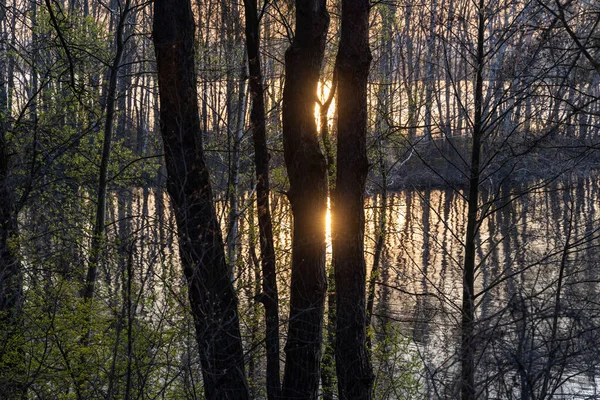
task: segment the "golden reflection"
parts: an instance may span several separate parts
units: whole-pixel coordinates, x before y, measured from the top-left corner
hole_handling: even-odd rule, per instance
[[[331,206],[330,197],[328,197],[327,200],[327,209],[325,218],[326,238],[326,257],[328,261],[331,259],[332,251],[331,225]]]

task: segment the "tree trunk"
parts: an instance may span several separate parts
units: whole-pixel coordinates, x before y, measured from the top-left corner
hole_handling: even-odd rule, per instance
[[[237,263],[238,253],[238,243],[239,221],[240,214],[239,203],[240,169],[242,155],[240,149],[242,145],[246,115],[246,106],[247,102],[246,83],[247,68],[246,63],[246,55],[244,54],[240,75],[238,104],[236,126],[231,139],[233,143],[231,147],[230,154],[228,188],[227,187],[229,208],[227,238],[227,257],[231,279],[235,281],[235,268]],[[228,128],[230,133],[234,128]]]
[[[319,146],[314,110],[317,98],[317,89],[324,52],[329,19],[325,0],[296,0],[296,28],[293,43],[286,52],[285,61],[286,81],[283,96],[283,138],[285,162],[290,182],[289,196],[294,222],[293,230],[289,325],[287,342],[285,347],[286,359],[283,387],[283,398],[316,399],[319,385],[323,314],[326,285],[325,262],[325,219],[327,207],[327,191],[326,162]]]
[[[108,183],[108,172],[112,142],[114,131],[114,121],[116,112],[118,75],[125,44],[124,37],[124,32],[127,16],[131,9],[130,7],[131,1],[127,0],[123,11],[120,15],[116,34],[116,54],[110,69],[109,85],[106,100],[107,104],[104,134],[97,196],[96,219],[94,226],[90,255],[85,283],[83,290],[83,297],[85,301],[91,302],[94,296],[95,287],[98,271],[98,265],[104,239],[104,234],[106,210],[106,199]]]
[[[424,80],[425,90],[425,106],[424,129],[426,139],[431,140],[433,131],[432,120],[433,94],[435,82],[434,77],[434,61],[433,59],[435,50],[436,40],[435,28],[437,13],[437,1],[433,0],[431,3],[431,12],[429,28],[426,40],[427,52],[425,65],[426,69],[426,75]]]
[[[20,314],[22,299],[23,278],[18,253],[18,237],[17,210],[12,182],[8,144],[6,133],[8,124],[6,120],[7,116],[4,110],[0,109],[0,335],[0,360],[15,344],[10,342],[16,333],[21,320]],[[20,392],[18,385],[12,379],[19,366],[7,361],[0,372],[0,376],[5,380],[8,376],[12,378],[0,385],[3,391],[9,398],[16,397]]]
[[[332,211],[333,219],[332,235],[336,290],[336,368],[340,399],[370,399],[372,395],[373,374],[366,345],[366,312],[365,305],[366,267],[364,257],[364,232],[365,228],[364,201],[365,186],[368,169],[366,144],[367,108],[367,81],[371,56],[369,46],[369,0],[342,0],[342,30],[336,66],[338,77],[338,123],[337,172]]]
[[[261,301],[265,308],[265,320],[266,332],[265,337],[267,357],[267,400],[274,400],[279,397],[281,389],[279,355],[279,313],[278,292],[276,278],[276,268],[272,221],[270,210],[269,156],[266,137],[265,109],[263,80],[260,59],[260,31],[257,4],[257,0],[244,0],[246,24],[246,38],[249,78],[249,87],[252,103],[250,122],[254,145],[257,182],[256,188],[262,275],[262,292]]]
[[[0,358],[3,362],[0,371],[0,389],[7,398],[17,398],[25,394],[21,385],[18,381],[22,366],[20,356],[15,359],[5,358],[5,354],[15,351],[13,339],[18,338],[18,332],[21,321],[20,313],[22,302],[23,280],[21,265],[18,254],[19,250],[18,238],[19,234],[17,217],[18,213],[11,169],[11,152],[8,135],[10,125],[11,103],[10,95],[12,82],[10,71],[13,61],[4,42],[0,42]],[[3,0],[0,4],[0,34],[4,34],[2,27],[6,18],[6,5]],[[21,351],[17,347],[16,352],[20,355]]]
[[[208,172],[203,153],[196,85],[194,57],[194,20],[189,0],[156,0],[154,6],[153,36],[157,60],[160,100],[160,125],[163,141],[167,171],[167,190],[171,198],[178,229],[180,258],[188,284],[188,293],[196,330],[196,338],[199,348],[206,398],[212,400],[234,399],[241,400],[249,398],[245,374],[236,295],[227,271],[222,235],[216,214]]]
[[[474,291],[476,240],[478,221],[478,204],[480,173],[481,144],[483,133],[483,77],[484,55],[485,9],[483,0],[479,0],[478,15],[477,50],[475,64],[476,69],[474,114],[468,201],[467,228],[465,242],[465,252],[463,274],[462,310],[461,327],[462,332],[461,345],[461,400],[475,400],[476,396],[475,377],[475,352],[474,333],[475,295]]]
[[[321,380],[323,400],[333,400],[336,394],[335,367],[335,332],[336,324],[335,320],[336,306],[335,275],[332,263],[327,269],[327,318],[325,330],[326,334],[323,352],[321,371]],[[335,180],[335,155],[333,149],[333,144],[329,132],[329,123],[328,119],[329,109],[334,99],[337,86],[336,79],[336,75],[334,70],[330,91],[327,98],[320,106],[320,132],[324,153],[325,151],[329,190],[330,196],[334,188]]]

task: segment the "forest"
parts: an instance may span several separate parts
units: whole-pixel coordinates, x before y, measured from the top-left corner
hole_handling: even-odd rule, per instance
[[[0,399],[48,399],[369,400],[432,399],[600,399],[600,221],[600,19],[600,2],[591,0],[0,0]]]

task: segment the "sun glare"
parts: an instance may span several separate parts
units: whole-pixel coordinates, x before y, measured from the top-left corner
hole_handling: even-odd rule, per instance
[[[331,227],[331,206],[330,199],[328,196],[327,201],[327,208],[325,220],[326,236],[326,249],[327,259],[329,260],[331,256],[332,252],[332,248]]]
[[[319,81],[317,92],[318,97],[320,102],[322,103],[326,101],[329,95],[332,84],[330,80],[324,83]],[[328,110],[327,115],[328,125],[330,129],[331,127],[334,116],[335,104],[335,97],[331,103]],[[315,109],[314,113],[316,122],[317,122],[317,127],[319,131],[321,126],[320,109],[320,105],[315,103]]]

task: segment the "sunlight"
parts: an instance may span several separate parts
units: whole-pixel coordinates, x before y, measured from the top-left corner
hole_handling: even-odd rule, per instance
[[[318,98],[321,103],[327,100],[332,86],[331,80],[326,82],[319,82],[317,92]],[[328,110],[327,115],[328,125],[331,130],[334,115],[334,111],[336,106],[336,102],[335,97],[331,103]],[[315,109],[314,113],[318,131],[320,132],[321,128],[320,105],[315,103]]]
[[[327,200],[327,209],[325,221],[326,235],[326,257],[329,263],[331,259],[332,251],[331,225],[331,206],[330,197],[328,197]]]

